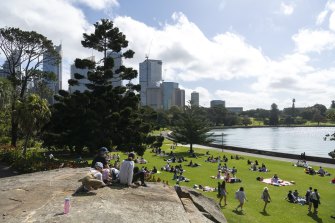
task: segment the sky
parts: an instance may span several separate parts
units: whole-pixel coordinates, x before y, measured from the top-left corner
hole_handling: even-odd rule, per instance
[[[335,1],[278,0],[129,0],[2,0],[0,4],[0,27],[18,27],[23,30],[34,30],[52,40],[54,44],[63,44],[63,88],[68,89],[67,81],[70,77],[70,66],[76,58],[83,58],[93,55],[102,56],[81,46],[82,34],[92,32],[94,23],[103,18],[111,19],[129,41],[129,48],[135,51],[134,58],[124,61],[124,65],[139,69],[139,63],[144,61],[147,54],[150,59],[163,60],[163,80],[178,82],[180,87],[185,89],[186,101],[190,100],[191,91],[197,91],[200,95],[200,105],[208,107],[211,100],[224,100],[227,107],[242,107],[246,110],[259,108],[270,109],[272,103],[276,103],[279,109],[292,106],[292,98],[296,99],[295,107],[305,107],[319,103],[329,107],[335,95]],[[0,61],[4,59],[0,53]]]

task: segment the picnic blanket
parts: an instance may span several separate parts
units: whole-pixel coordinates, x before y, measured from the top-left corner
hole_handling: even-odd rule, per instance
[[[288,181],[280,180],[279,179],[279,183],[273,183],[271,182],[271,178],[266,178],[268,179],[263,179],[263,181],[261,182],[268,184],[270,184],[276,186],[288,186],[292,185],[292,183]]]

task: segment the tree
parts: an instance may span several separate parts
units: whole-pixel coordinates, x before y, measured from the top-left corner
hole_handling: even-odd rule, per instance
[[[335,109],[328,109],[326,113],[326,117],[329,119],[334,122],[335,120]]]
[[[325,106],[321,104],[316,104],[311,107],[314,108],[318,110],[319,110],[321,116],[325,116],[325,114],[327,110],[326,106]]]
[[[39,132],[42,128],[48,121],[51,115],[48,105],[47,101],[45,99],[41,99],[38,95],[31,94],[23,101],[18,101],[17,107],[20,113],[19,126],[25,136],[23,152],[24,157],[27,149],[27,145],[29,138]]]
[[[287,126],[288,125],[294,124],[294,118],[292,116],[288,115],[287,115],[284,120],[284,122]]]
[[[251,119],[247,116],[244,116],[242,120],[242,124],[245,126],[247,126],[251,124],[252,124],[252,123]]]
[[[0,78],[0,144],[4,143],[4,144],[9,142],[10,124],[10,107],[12,96],[12,87],[10,81],[4,78]]]
[[[333,109],[335,108],[335,100],[333,100],[332,99],[330,108]]]
[[[319,126],[320,122],[324,121],[325,117],[320,114],[320,111],[318,111],[314,114],[313,119],[313,121],[317,122]]]
[[[87,78],[88,82],[85,86],[89,89],[82,93],[77,91],[72,94],[62,91],[55,98],[58,102],[52,107],[53,114],[50,122],[47,126],[44,136],[44,145],[49,147],[53,146],[60,148],[67,146],[74,149],[77,153],[81,153],[85,146],[92,152],[102,146],[114,148],[123,151],[135,151],[140,155],[144,153],[146,147],[155,141],[154,136],[147,135],[153,127],[147,120],[152,119],[152,115],[146,114],[139,109],[139,94],[140,86],[132,84],[131,80],[137,77],[137,71],[123,66],[114,70],[114,61],[112,57],[108,57],[108,51],[115,52],[125,59],[132,58],[134,54],[133,50],[122,51],[128,47],[128,42],[125,35],[109,20],[104,19],[94,24],[95,31],[90,34],[83,34],[82,46],[102,52],[102,59],[97,62],[85,59],[75,59],[75,67],[82,69],[88,69]],[[112,78],[117,78],[129,82],[124,86],[113,87],[112,82]],[[74,74],[75,79],[68,80],[70,85],[74,85],[78,84],[78,80],[86,78],[82,75]]]
[[[7,66],[4,70],[8,75],[8,77],[11,82],[13,89],[11,104],[11,145],[16,146],[18,135],[18,126],[19,120],[16,104],[17,100],[23,102],[27,92],[28,82],[37,79],[43,78],[43,72],[40,72],[39,69],[43,63],[59,63],[60,56],[53,46],[53,43],[44,36],[33,31],[23,31],[17,28],[8,27],[10,28],[0,28],[0,49],[5,57]]]
[[[208,118],[213,124],[215,126],[219,125],[224,124],[224,121],[227,114],[227,112],[226,108],[222,105],[217,105],[210,108],[208,108],[207,116]]]
[[[12,97],[12,87],[10,81],[4,78],[0,78],[0,110],[2,110],[8,108],[10,106]]]
[[[193,153],[193,144],[201,144],[208,143],[212,141],[209,137],[212,135],[207,133],[211,130],[207,127],[209,126],[208,122],[205,116],[200,115],[199,108],[195,106],[189,106],[185,106],[185,111],[179,115],[179,118],[176,124],[172,129],[171,137],[173,141],[178,143],[185,144],[190,144],[190,153]]]
[[[271,106],[269,121],[269,125],[278,125],[279,121],[279,112],[278,107],[274,102]]]

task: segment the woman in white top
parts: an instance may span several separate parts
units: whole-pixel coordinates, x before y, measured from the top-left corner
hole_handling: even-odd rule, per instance
[[[243,187],[239,187],[241,188],[235,193],[235,198],[241,203],[236,207],[235,211],[238,211],[239,206],[240,207],[242,212],[243,210],[243,206],[245,201],[247,201],[247,200],[246,196],[244,192],[244,188]]]

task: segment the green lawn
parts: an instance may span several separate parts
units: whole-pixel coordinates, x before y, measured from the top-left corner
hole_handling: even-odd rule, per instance
[[[258,158],[260,165],[263,161],[271,171],[267,173],[253,172],[248,170],[247,159],[254,161],[255,157],[244,156],[243,160],[230,159],[227,163],[229,168],[235,166],[238,171],[236,176],[242,180],[242,183],[226,184],[228,193],[227,201],[228,205],[221,209],[229,222],[263,222],[279,223],[286,222],[300,222],[304,223],[309,222],[335,222],[330,216],[335,214],[335,185],[330,184],[330,180],[334,177],[335,169],[324,168],[331,173],[332,177],[321,177],[317,175],[312,176],[304,173],[303,168],[292,166],[292,163]],[[186,157],[189,161],[182,164],[185,171],[184,176],[192,180],[187,183],[183,182],[179,185],[191,187],[195,184],[206,186],[217,187],[217,180],[209,178],[213,175],[216,175],[218,163],[208,163],[204,161],[207,157],[205,155],[206,150],[202,149],[194,149],[198,155],[197,159],[191,159],[202,166],[194,168],[185,166],[191,160],[186,152],[189,148],[181,147],[177,147],[174,151],[177,155]],[[318,188],[321,198],[321,203],[318,217],[308,215],[307,205],[292,204],[284,200],[289,190],[298,190],[303,196],[310,185],[314,188]],[[256,180],[256,177],[261,176],[265,178],[271,178],[275,172],[280,178],[289,181],[296,181],[295,185],[289,186],[277,187],[265,184]],[[242,186],[244,187],[248,200],[244,207],[244,214],[232,212],[239,203],[234,198],[235,191]],[[159,169],[166,164],[163,157],[158,157],[148,149],[143,157],[150,162],[146,165],[150,170],[154,165]],[[264,204],[260,199],[262,190],[266,185],[269,189],[272,201],[267,207],[268,216],[261,213]],[[171,186],[175,185],[175,181],[172,180],[173,173],[163,172],[155,175],[163,180],[168,181]],[[228,153],[214,150],[210,150],[210,154],[216,156],[224,154],[230,158],[231,153]],[[165,140],[162,149],[170,153],[170,142]],[[216,197],[216,192],[203,192],[203,194],[218,201]],[[125,154],[121,154],[121,160],[125,158]],[[141,167],[141,164],[135,164]]]

